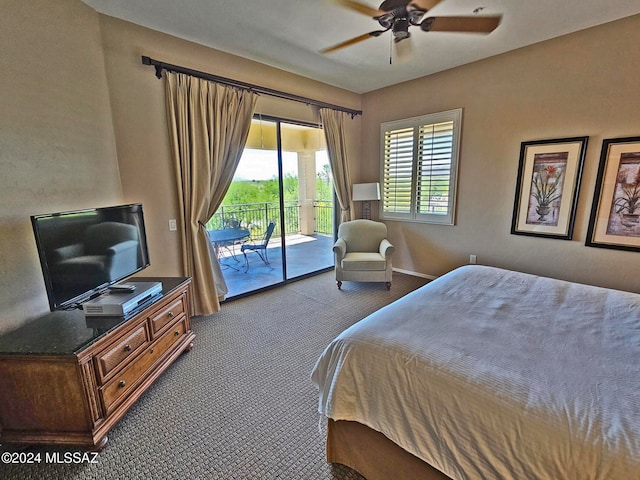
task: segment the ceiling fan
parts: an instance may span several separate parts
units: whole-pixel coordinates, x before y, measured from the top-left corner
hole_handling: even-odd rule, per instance
[[[502,15],[484,16],[477,15],[469,16],[441,16],[424,18],[426,13],[443,0],[386,0],[376,9],[354,0],[333,0],[354,11],[370,16],[379,23],[382,29],[369,32],[321,50],[320,53],[326,54],[362,41],[372,37],[377,37],[390,30],[392,31],[394,44],[396,44],[410,37],[409,27],[418,26],[423,32],[455,32],[488,34],[497,28],[501,21]],[[477,14],[483,9],[481,7],[473,11]]]

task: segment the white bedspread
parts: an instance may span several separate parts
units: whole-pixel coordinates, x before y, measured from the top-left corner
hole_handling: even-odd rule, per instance
[[[624,480],[640,479],[640,295],[571,283],[483,266],[466,266],[449,273],[355,324],[331,342],[317,362],[311,377],[320,391],[319,413],[336,420],[353,420],[369,426],[454,479],[580,480],[599,479]]]

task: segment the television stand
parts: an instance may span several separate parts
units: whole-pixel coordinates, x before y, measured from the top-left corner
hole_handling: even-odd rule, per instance
[[[53,312],[36,319],[23,327],[0,337],[0,444],[16,446],[39,444],[76,445],[99,451],[107,442],[107,433],[166,369],[184,352],[191,349],[195,336],[191,329],[189,309],[190,278],[129,278],[128,283],[156,281],[162,283],[161,293],[126,316],[89,318],[78,310]]]

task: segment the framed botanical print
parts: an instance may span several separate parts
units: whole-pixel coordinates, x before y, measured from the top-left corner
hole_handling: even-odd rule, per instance
[[[568,240],[572,240],[575,214],[588,136],[558,139],[522,142],[521,147],[511,234],[538,236]]]
[[[627,138],[607,139],[603,142],[598,173],[586,242],[588,246],[600,247],[633,251],[640,251],[640,137],[625,137]]]

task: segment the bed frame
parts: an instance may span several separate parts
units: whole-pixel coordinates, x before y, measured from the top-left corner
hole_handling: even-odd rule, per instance
[[[418,479],[431,480],[451,480],[450,478],[420,459],[404,450],[381,433],[357,422],[328,419],[326,454],[328,463],[338,463],[349,467],[357,471],[368,480],[414,480]]]

